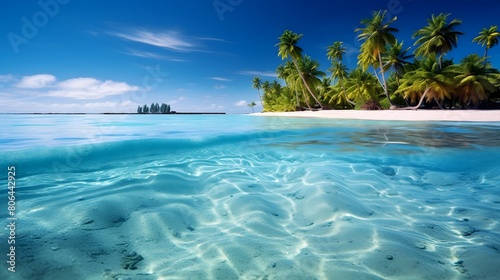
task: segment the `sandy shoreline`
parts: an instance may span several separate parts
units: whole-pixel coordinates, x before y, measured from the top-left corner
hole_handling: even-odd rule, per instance
[[[298,117],[309,117],[339,119],[381,120],[406,121],[448,121],[471,122],[500,122],[500,110],[385,110],[377,111],[355,110],[329,110],[325,111],[312,111],[290,112],[262,113],[256,113],[251,115],[260,116],[275,116]]]

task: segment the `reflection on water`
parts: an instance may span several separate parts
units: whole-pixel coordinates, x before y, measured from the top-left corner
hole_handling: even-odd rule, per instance
[[[427,127],[385,127],[334,131],[328,128],[324,128],[321,132],[316,130],[299,136],[295,139],[294,135],[277,139],[273,142],[268,143],[269,146],[281,146],[291,148],[296,148],[310,145],[315,146],[329,146],[333,144],[341,145],[346,152],[361,147],[376,147],[382,145],[408,145],[409,147],[454,148],[473,149],[479,146],[492,147],[497,147],[500,142],[500,134],[495,127],[472,127],[465,129],[459,129],[452,124],[448,125],[436,126],[427,125]],[[310,138],[307,140],[302,140],[305,138]]]

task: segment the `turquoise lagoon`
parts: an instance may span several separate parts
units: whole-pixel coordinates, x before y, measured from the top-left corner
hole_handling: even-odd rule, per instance
[[[15,167],[16,192],[15,273],[8,271],[9,231],[5,227],[0,244],[2,260],[1,279],[496,279],[500,273],[500,123],[366,121],[264,117],[236,115],[1,115],[0,134],[1,181],[4,186],[1,219],[7,226],[7,167]]]

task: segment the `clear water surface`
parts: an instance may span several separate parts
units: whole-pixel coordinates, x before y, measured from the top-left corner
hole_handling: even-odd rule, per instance
[[[7,272],[7,255],[3,253],[0,279],[496,279],[500,272],[500,123],[407,122],[310,119],[222,115],[0,115],[0,155],[2,166],[1,181],[7,186],[7,166],[16,166],[16,273]],[[0,252],[8,252],[7,235],[3,234]],[[7,212],[2,210],[0,218],[7,224]],[[7,209],[7,191],[4,187],[4,205]]]

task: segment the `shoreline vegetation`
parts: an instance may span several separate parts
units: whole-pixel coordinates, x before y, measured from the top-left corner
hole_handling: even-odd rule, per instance
[[[453,58],[448,59],[444,56],[457,47],[459,38],[463,33],[459,31],[462,21],[458,19],[448,20],[450,14],[433,15],[427,21],[427,25],[414,32],[413,36],[415,49],[412,54],[403,41],[399,41],[395,35],[399,30],[393,27],[397,22],[397,17],[388,18],[387,11],[373,12],[372,17],[361,21],[361,27],[354,29],[361,44],[356,69],[349,69],[343,61],[347,50],[341,41],[337,41],[327,48],[326,55],[331,62],[330,76],[319,70],[319,63],[303,53],[303,49],[297,44],[303,35],[287,30],[278,38],[278,55],[286,62],[278,66],[276,71],[279,81],[264,81],[259,77],[254,77],[252,85],[258,92],[259,98],[265,112],[282,112],[324,110],[378,110],[391,109],[400,111],[405,110],[430,109],[500,109],[500,72],[489,63],[488,51],[499,43],[500,33],[497,25],[482,29],[472,42],[482,45],[485,49],[484,55],[469,54],[458,63],[454,63]]]

